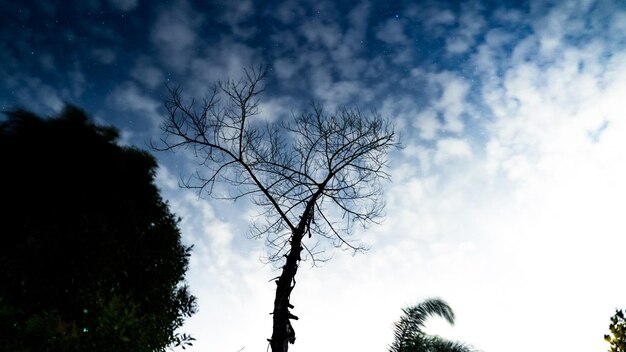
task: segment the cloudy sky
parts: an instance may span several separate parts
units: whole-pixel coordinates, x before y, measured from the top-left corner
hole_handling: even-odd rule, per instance
[[[145,148],[150,138],[158,138],[167,84],[181,86],[189,96],[202,98],[217,79],[238,78],[245,66],[264,64],[268,69],[261,118],[279,122],[314,100],[330,109],[347,104],[375,110],[394,121],[405,148],[390,155],[392,181],[387,186],[385,223],[356,233],[372,249],[356,257],[340,249],[328,252],[332,260],[318,268],[302,263],[293,297],[297,340],[292,351],[384,351],[393,339],[392,325],[403,307],[435,295],[448,301],[458,316],[453,328],[436,319],[427,327],[430,332],[466,342],[486,352],[567,351],[604,351],[608,346],[602,339],[615,308],[626,308],[625,254],[626,242],[626,2],[593,0],[511,2],[491,1],[201,1],[90,0],[86,1],[4,1],[0,1],[0,109],[5,110],[19,106],[50,116],[70,102],[87,110],[96,121],[120,128],[123,143]],[[201,309],[184,327],[198,339],[192,351],[264,351],[270,334],[274,283],[267,281],[278,274],[259,260],[264,254],[264,242],[248,238],[249,204],[205,199],[177,187],[177,178],[189,168],[189,156],[158,153],[161,168],[157,180],[173,211],[184,218],[181,224],[186,243],[195,245],[188,280]]]

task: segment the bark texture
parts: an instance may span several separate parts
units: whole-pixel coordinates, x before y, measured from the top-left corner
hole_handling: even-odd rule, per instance
[[[288,351],[288,345],[295,342],[295,332],[290,321],[299,319],[289,311],[293,306],[290,302],[290,295],[295,286],[295,276],[297,271],[300,258],[302,234],[294,234],[294,235],[291,242],[291,249],[281,273],[280,277],[276,282],[277,288],[274,302],[273,319],[273,331],[271,339],[271,347],[273,352],[279,351],[284,352]]]

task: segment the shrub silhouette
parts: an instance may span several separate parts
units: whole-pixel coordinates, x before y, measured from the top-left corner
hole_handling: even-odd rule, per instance
[[[177,218],[170,211],[153,182],[157,165],[154,158],[144,151],[117,145],[118,132],[114,128],[97,126],[89,122],[85,113],[74,107],[66,107],[56,118],[44,119],[22,110],[9,112],[5,121],[0,124],[0,162],[3,170],[0,174],[1,199],[3,204],[0,255],[0,348],[6,351],[163,351],[169,345],[189,342],[189,336],[175,334],[175,330],[182,325],[183,319],[195,312],[195,298],[189,292],[183,281],[191,248],[181,244]]]

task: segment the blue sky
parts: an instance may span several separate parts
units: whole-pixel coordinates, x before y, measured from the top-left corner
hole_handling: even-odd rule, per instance
[[[278,122],[315,100],[330,108],[348,104],[375,110],[394,121],[405,148],[391,154],[391,181],[386,192],[387,216],[384,224],[356,233],[372,250],[356,257],[339,249],[327,252],[334,258],[318,269],[303,263],[292,299],[301,320],[295,323],[298,338],[293,351],[344,350],[381,351],[393,340],[392,323],[399,317],[400,308],[430,296],[442,296],[455,309],[458,319],[454,328],[434,320],[429,331],[467,342],[486,352],[541,350],[591,351],[607,349],[602,339],[614,308],[626,306],[626,282],[622,279],[626,244],[626,155],[626,4],[620,1],[538,1],[505,3],[493,1],[343,1],[214,1],[206,3],[188,1],[94,0],[54,2],[44,1],[2,2],[0,32],[0,107],[4,110],[19,106],[50,116],[70,102],[84,108],[99,122],[119,127],[124,143],[145,148],[150,138],[158,138],[167,84],[182,87],[189,96],[201,98],[218,79],[238,78],[246,66],[264,64],[269,69],[259,118]],[[159,187],[181,217],[185,241],[195,246],[188,280],[201,308],[184,328],[197,338],[196,351],[262,350],[271,333],[272,267],[261,264],[263,241],[247,238],[249,218],[255,211],[247,204],[204,199],[177,187],[177,177],[192,166],[187,154],[160,154]]]

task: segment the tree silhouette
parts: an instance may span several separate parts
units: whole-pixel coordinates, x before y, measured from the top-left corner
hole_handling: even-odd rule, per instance
[[[0,124],[0,180],[2,207],[2,227],[0,238],[0,350],[8,351],[164,351],[168,346],[189,343],[192,338],[174,332],[195,309],[195,300],[182,281],[187,267],[190,248],[181,244],[177,218],[169,211],[153,182],[157,165],[152,155],[138,149],[117,146],[118,133],[114,128],[95,126],[89,122],[84,112],[74,107],[67,107],[57,117],[44,119],[25,111],[9,111],[7,119]]]
[[[610,334],[604,336],[605,341],[607,341],[610,345],[609,352],[626,352],[626,323],[625,312],[621,310],[616,310],[615,315],[611,317],[611,323],[609,327]]]
[[[423,330],[426,320],[433,316],[438,316],[453,324],[455,318],[452,308],[444,301],[437,298],[430,298],[414,306],[402,309],[404,314],[399,321],[395,323],[395,340],[388,350],[391,352],[472,352],[471,348],[465,344],[459,342],[447,340],[438,336],[428,335]]]
[[[165,135],[154,147],[158,150],[171,150],[184,148],[192,152],[198,162],[196,173],[183,181],[184,186],[215,197],[235,200],[247,195],[262,212],[252,226],[254,236],[264,236],[269,249],[268,260],[281,263],[281,275],[274,279],[277,286],[273,312],[273,331],[270,343],[273,352],[288,351],[288,343],[295,343],[295,334],[290,320],[298,318],[291,313],[290,295],[296,283],[295,278],[299,263],[305,256],[314,262],[324,259],[320,245],[325,240],[336,246],[358,251],[364,250],[363,246],[349,238],[355,224],[367,225],[378,220],[382,214],[381,181],[387,179],[386,156],[389,149],[395,146],[393,127],[377,114],[366,115],[357,109],[342,108],[330,114],[316,104],[308,111],[294,116],[291,121],[279,123],[265,123],[254,117],[260,113],[258,96],[261,92],[265,71],[260,67],[247,70],[241,80],[218,83],[206,99],[197,106],[193,100],[185,102],[180,89],[171,89],[171,99],[165,103],[168,113],[163,128]],[[215,187],[218,182],[230,186],[226,192],[219,192]]]

